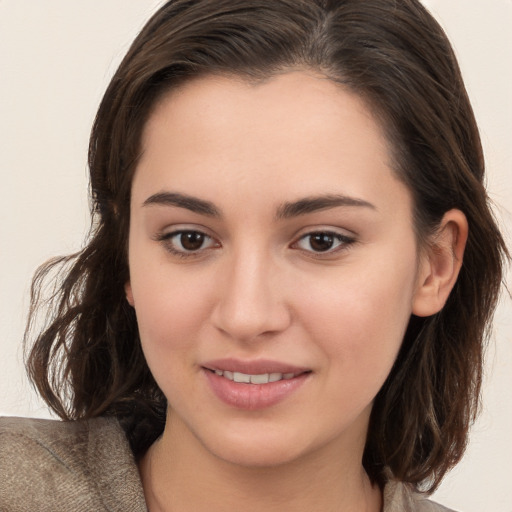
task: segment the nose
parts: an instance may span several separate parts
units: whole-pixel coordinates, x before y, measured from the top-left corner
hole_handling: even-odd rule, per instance
[[[231,261],[225,263],[225,267],[220,278],[221,283],[218,292],[218,299],[213,310],[212,319],[215,326],[230,337],[240,341],[250,341],[284,331],[291,324],[291,312],[286,300],[286,288],[284,275],[269,258],[257,253],[253,252],[249,254],[240,254]]]

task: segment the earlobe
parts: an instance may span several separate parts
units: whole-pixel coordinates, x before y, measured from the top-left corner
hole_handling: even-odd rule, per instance
[[[468,224],[465,215],[459,210],[454,209],[445,213],[438,229],[425,252],[419,267],[417,288],[413,300],[412,314],[423,317],[432,315],[440,311],[443,307],[457,279],[462,264],[463,256],[468,234]]]
[[[126,282],[124,287],[125,291],[126,298],[129,304],[133,307],[134,307],[134,302],[131,284],[129,280],[128,282]]]

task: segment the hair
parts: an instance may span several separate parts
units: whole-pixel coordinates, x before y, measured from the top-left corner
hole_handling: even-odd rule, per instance
[[[317,71],[363,98],[385,131],[393,156],[394,172],[408,187],[414,199],[414,222],[419,244],[426,244],[446,211],[457,207],[468,217],[469,234],[460,275],[442,311],[426,318],[412,316],[394,367],[374,402],[362,463],[372,480],[384,484],[389,469],[395,478],[431,492],[465,451],[469,427],[478,410],[484,350],[501,285],[503,265],[508,253],[492,214],[484,185],[484,161],[478,130],[454,53],[441,27],[418,0],[175,0],[164,4],[139,33],[108,86],[93,125],[89,149],[92,225],[87,245],[80,253],[46,263],[37,271],[32,287],[31,311],[25,337],[28,373],[39,392],[57,416],[71,421],[105,415],[117,417],[125,429],[135,455],[140,456],[163,431],[167,401],[152,376],[142,353],[135,314],[125,298],[124,284],[130,279],[127,254],[131,183],[140,153],[142,131],[152,110],[162,95],[194,78],[214,74],[259,81],[294,68]],[[48,319],[30,348],[28,342],[41,305]],[[45,283],[56,270],[61,277],[48,300],[41,299]]]

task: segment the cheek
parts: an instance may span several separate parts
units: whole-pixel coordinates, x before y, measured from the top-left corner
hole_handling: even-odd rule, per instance
[[[206,316],[211,308],[210,290],[207,284],[212,282],[195,269],[195,272],[172,271],[172,267],[165,263],[157,264],[154,259],[148,258],[153,264],[146,263],[144,258],[138,258],[135,253],[131,263],[131,284],[135,301],[135,307],[141,340],[144,351],[149,362],[171,352],[184,350],[190,345],[190,341],[196,337],[201,326],[201,319]]]
[[[151,372],[170,403],[179,404],[183,398],[181,391],[186,385],[189,392],[193,393],[196,382],[190,379],[190,369],[195,367],[198,357],[198,340],[202,338],[201,331],[204,325],[201,321],[207,313],[209,306],[207,298],[208,290],[198,281],[185,278],[180,274],[170,272],[168,268],[159,268],[148,266],[138,280],[136,273],[132,278],[136,303],[135,308],[143,352]]]
[[[415,255],[413,251],[410,258],[402,260],[393,259],[393,265],[387,263],[384,257],[380,262],[371,264],[361,261],[356,265],[349,265],[327,279],[309,283],[307,298],[303,303],[303,315],[307,330],[328,357],[330,366],[338,366],[341,372],[370,373],[380,382],[384,380],[392,366],[402,342],[411,313],[415,279]]]

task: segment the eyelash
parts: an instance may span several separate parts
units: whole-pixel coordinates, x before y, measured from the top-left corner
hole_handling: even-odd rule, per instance
[[[173,255],[183,258],[192,258],[201,256],[207,250],[214,248],[220,247],[220,244],[215,242],[214,239],[202,231],[190,229],[182,229],[171,232],[157,235],[156,240],[164,244],[166,249]],[[355,238],[334,231],[326,230],[319,230],[309,232],[303,235],[290,245],[291,248],[300,250],[317,258],[327,257],[333,254],[347,250],[350,246],[356,242]],[[179,242],[183,248],[178,250],[172,240],[176,237],[180,237],[184,235],[193,235],[203,237],[203,242],[209,241],[213,244],[208,247],[201,247],[196,250],[188,250],[183,247],[183,241]],[[332,239],[332,243],[336,244],[334,248],[329,248],[324,251],[315,251],[302,248],[298,245],[303,241],[309,238],[311,247],[311,239],[315,236],[320,236]]]
[[[202,231],[190,229],[182,229],[171,232],[159,234],[156,238],[156,240],[163,243],[166,249],[173,255],[183,258],[191,258],[200,256],[204,251],[213,247],[202,248],[202,247],[196,250],[176,249],[173,243],[173,238],[182,236],[187,234],[190,235],[199,235],[204,237],[204,241],[210,240],[214,243],[214,239]],[[184,244],[180,241],[182,248]],[[216,244],[217,248],[220,244]]]
[[[326,257],[347,250],[350,246],[356,242],[356,238],[333,231],[327,230],[318,230],[309,232],[301,236],[297,241],[292,244],[293,248],[297,247],[302,241],[309,239],[309,244],[311,247],[312,238],[316,236],[327,237],[331,239],[333,244],[338,244],[333,248],[329,248],[324,251],[317,251],[298,248],[311,255],[317,258]]]

